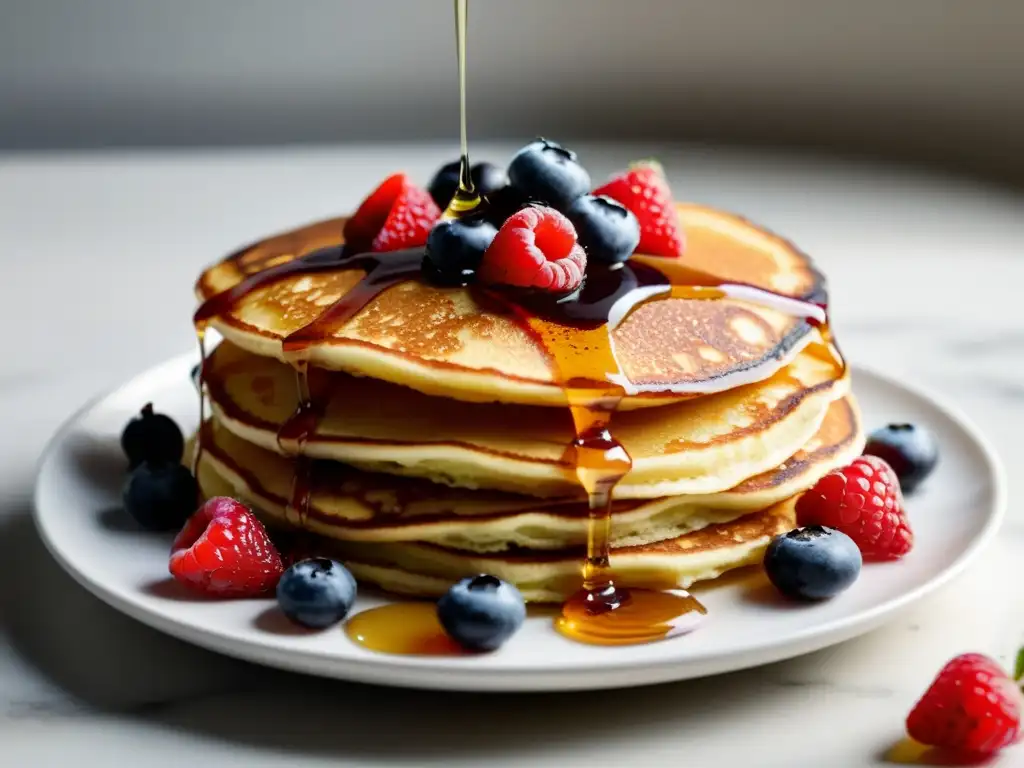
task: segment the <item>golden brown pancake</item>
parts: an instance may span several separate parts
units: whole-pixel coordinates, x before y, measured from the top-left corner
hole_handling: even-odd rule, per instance
[[[204,429],[201,474],[212,473],[231,487],[231,494],[259,508],[276,521],[299,524],[315,535],[351,541],[420,541],[479,552],[498,551],[512,548],[557,549],[585,544],[587,533],[588,511],[586,503],[572,500],[541,502],[534,498],[491,491],[473,491],[440,486],[424,480],[364,472],[332,461],[317,461],[310,470],[310,502],[303,521],[288,511],[296,462],[243,441],[213,420]],[[614,503],[610,536],[615,546],[642,544],[676,537],[714,523],[726,522],[779,502],[808,487],[828,471],[853,459],[863,448],[863,435],[855,403],[850,396],[833,404],[816,436],[783,464],[722,493]]]
[[[465,402],[427,396],[407,388],[360,377],[314,371],[309,375],[316,402],[325,406],[315,432],[301,448],[305,455],[350,464],[366,470],[423,477],[439,483],[470,488],[484,488],[549,497],[564,497],[578,493],[579,483],[566,449],[575,436],[567,410],[532,406]],[[719,492],[776,466],[800,449],[817,432],[830,403],[847,393],[848,381],[832,364],[805,351],[770,379],[729,391],[664,406],[617,413],[611,429],[633,459],[633,468],[616,487],[616,498],[655,498],[669,495]],[[221,424],[239,436],[268,450],[281,451],[276,434],[299,405],[294,374],[288,364],[251,354],[225,342],[208,359],[207,380],[210,402]]]
[[[372,584],[395,593],[429,597],[440,597],[459,579],[485,572],[515,584],[528,602],[560,602],[581,588],[581,567],[585,554],[579,547],[560,550],[525,550],[480,554],[424,543],[391,542],[381,543],[345,541],[320,537],[305,542],[304,550],[311,556],[335,557],[344,562],[361,583]],[[611,553],[611,564],[617,585],[658,589],[686,588],[694,583],[714,579],[729,571],[761,562],[766,547],[773,537],[795,526],[794,497],[768,508],[725,523],[715,524],[675,538],[646,545],[614,548]],[[207,495],[229,495],[232,489],[206,466],[200,470],[200,484]],[[277,536],[297,530],[256,508],[256,512]]]
[[[523,550],[513,555],[506,554],[476,555],[426,544],[364,544],[349,542],[332,542],[326,550],[340,557],[360,581],[375,584],[392,592],[439,598],[454,582],[464,577],[487,573],[515,584],[528,602],[562,602],[582,587],[581,566],[583,550],[565,550],[555,553]],[[717,578],[727,572],[761,562],[765,549],[773,537],[795,526],[794,499],[789,499],[769,508],[726,523],[712,525],[676,538],[647,545],[612,549],[611,564],[618,586],[655,589],[687,588],[696,583]]]
[[[537,405],[565,405],[566,399],[546,350],[509,311],[481,300],[480,293],[466,288],[439,288],[411,278],[384,291],[356,315],[307,349],[314,366],[367,376],[416,389],[424,393],[473,402],[488,401]],[[641,305],[610,331],[616,357],[631,393],[622,408],[655,405],[684,397],[727,390],[741,381],[757,381],[771,376],[814,337],[809,323],[784,311],[744,299],[666,298]],[[824,299],[824,282],[807,257],[787,241],[740,218],[697,205],[678,206],[687,236],[688,249],[682,261],[638,256],[634,260],[668,270],[683,264],[726,281],[740,281],[800,299]],[[319,317],[363,277],[361,270],[344,269],[310,275],[293,275],[248,294],[212,323],[227,339],[257,355],[284,359],[281,340]],[[201,300],[238,285],[246,276],[340,242],[344,218],[307,226],[254,244],[205,271],[196,285]]]

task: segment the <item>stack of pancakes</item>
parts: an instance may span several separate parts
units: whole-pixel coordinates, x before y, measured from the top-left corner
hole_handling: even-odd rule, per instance
[[[566,399],[544,347],[513,317],[480,304],[468,288],[437,288],[417,279],[405,280],[383,292],[356,315],[305,350],[309,386],[320,413],[315,430],[298,448],[277,435],[301,403],[294,368],[282,348],[282,338],[316,319],[364,276],[356,269],[290,275],[244,295],[211,323],[224,338],[203,367],[212,417],[201,427],[198,477],[205,493],[233,495],[249,503],[271,528],[303,528],[361,580],[401,593],[436,597],[462,576],[486,572],[515,583],[529,601],[561,601],[579,588],[588,527],[588,506],[567,449],[575,437]],[[643,304],[609,331],[617,362],[630,385],[610,428],[632,457],[633,468],[614,489],[611,565],[618,583],[628,586],[683,587],[759,561],[771,537],[793,527],[793,498],[832,468],[848,463],[863,447],[862,428],[845,369],[826,353],[818,330],[799,316],[743,299],[665,298]],[[795,299],[824,301],[824,281],[806,256],[786,241],[739,218],[696,205],[678,207],[687,236],[686,264],[730,282],[750,284]],[[340,242],[343,220],[335,219],[259,242],[205,271],[196,286],[201,300],[228,290],[255,272]],[[296,503],[295,480],[301,476],[308,496]],[[633,257],[657,266],[658,258]]]

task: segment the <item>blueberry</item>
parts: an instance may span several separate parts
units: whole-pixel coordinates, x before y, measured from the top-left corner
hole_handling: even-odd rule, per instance
[[[888,425],[873,432],[869,435],[864,453],[881,458],[893,468],[900,482],[901,489],[907,493],[913,492],[935,469],[939,458],[938,444],[934,436],[927,428],[905,423]]]
[[[862,566],[862,556],[860,550],[850,537],[840,531],[820,526],[808,526],[777,536],[769,545],[764,557],[764,567],[769,579],[781,593],[792,598],[818,600],[833,597],[847,588],[856,580]]]
[[[198,485],[188,468],[176,462],[156,462],[144,461],[131,472],[123,490],[123,502],[125,510],[145,529],[156,531],[176,530],[181,528],[197,507]]]
[[[476,193],[482,196],[489,196],[509,185],[509,178],[505,169],[489,162],[480,162],[471,167],[471,177]]]
[[[312,558],[295,563],[284,572],[277,585],[276,596],[280,608],[291,621],[309,628],[322,629],[341,621],[351,609],[355,601],[358,586],[351,573],[339,562],[324,558]]]
[[[608,197],[586,194],[575,200],[565,213],[576,229],[579,243],[583,246],[589,259],[599,263],[612,264],[623,262],[630,258],[639,243],[640,229],[635,215],[618,202]]]
[[[446,208],[454,195],[458,186],[460,169],[460,161],[456,160],[441,167],[430,182],[428,190],[437,205],[442,209]],[[490,195],[509,184],[509,179],[505,170],[491,163],[481,162],[471,166],[470,175],[476,193],[481,196]]]
[[[129,468],[133,469],[144,461],[179,463],[184,453],[184,437],[178,425],[168,416],[154,412],[152,404],[148,403],[142,409],[139,416],[132,419],[123,430],[121,437],[121,446],[129,461]]]
[[[428,191],[436,204],[443,210],[448,206],[458,186],[460,166],[460,161],[457,160],[446,164],[439,169],[428,186]]]
[[[467,649],[485,651],[495,650],[513,635],[523,624],[526,614],[524,601],[519,591],[513,586],[491,575],[481,575],[460,580],[437,603],[438,617],[447,634]]]
[[[511,183],[532,200],[543,202],[563,211],[577,198],[591,190],[591,180],[589,174],[578,162],[575,154],[555,143],[544,139],[538,139],[520,150],[510,162],[508,173]]]
[[[427,238],[425,262],[429,262],[442,282],[460,283],[469,280],[479,265],[484,253],[497,233],[495,226],[483,217],[477,215],[454,219],[444,220],[435,225]]]
[[[509,217],[530,203],[530,199],[519,189],[510,184],[485,196],[485,204],[483,208],[483,216],[499,229]]]

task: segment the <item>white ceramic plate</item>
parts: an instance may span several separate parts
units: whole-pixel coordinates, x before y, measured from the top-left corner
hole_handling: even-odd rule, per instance
[[[52,441],[42,460],[35,496],[37,525],[52,554],[82,585],[119,610],[162,631],[216,651],[260,663],[336,678],[413,687],[477,690],[559,690],[621,687],[703,676],[759,665],[803,654],[864,633],[951,578],[972,560],[997,529],[1004,505],[1004,481],[998,460],[975,429],[953,411],[921,392],[861,368],[854,369],[854,385],[869,428],[898,419],[927,425],[937,434],[943,451],[938,471],[908,505],[916,535],[915,549],[903,562],[867,565],[853,588],[830,602],[806,606],[782,603],[763,583],[740,582],[702,592],[710,619],[694,634],[650,645],[621,648],[592,647],[574,643],[557,635],[547,618],[533,616],[502,650],[489,655],[461,658],[381,656],[352,645],[339,627],[314,634],[293,628],[277,612],[273,600],[215,601],[187,597],[169,581],[166,564],[171,537],[137,531],[119,508],[124,466],[118,439],[124,424],[148,400],[191,430],[197,421],[197,399],[189,374],[195,356],[182,356],[152,369],[75,415]],[[360,598],[356,611],[381,603],[378,598]]]

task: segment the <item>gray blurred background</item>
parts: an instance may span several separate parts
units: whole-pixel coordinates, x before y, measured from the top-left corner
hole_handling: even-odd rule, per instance
[[[922,162],[1013,181],[1024,176],[1024,1],[995,0],[470,0],[470,129],[472,138],[525,138],[540,131],[558,138],[687,139],[810,147]],[[345,142],[364,139],[455,138],[457,129],[451,0],[0,0],[0,149]]]

